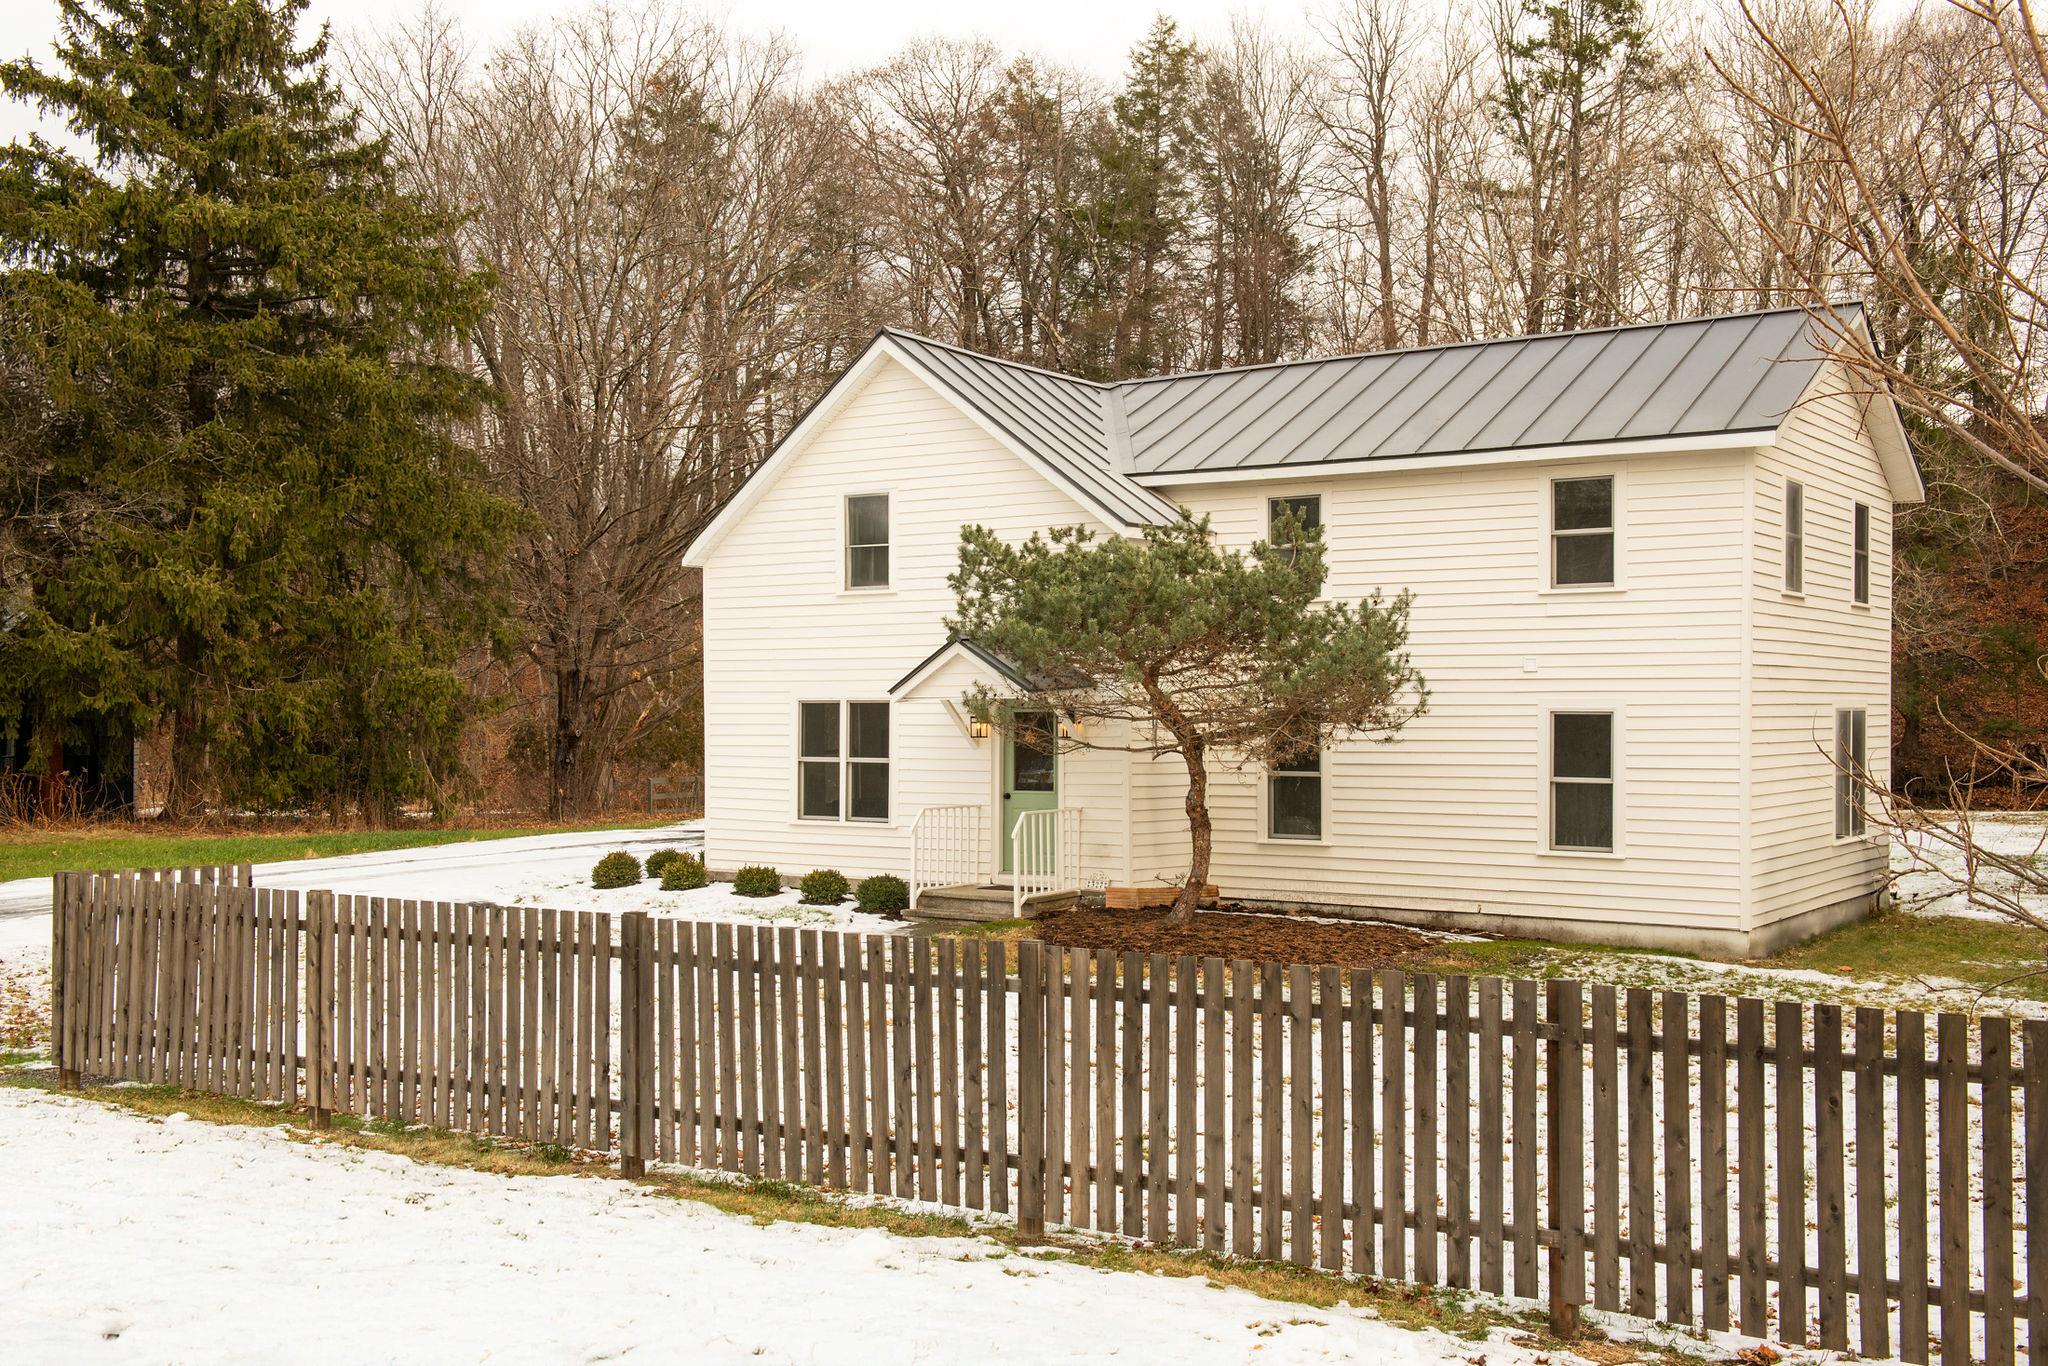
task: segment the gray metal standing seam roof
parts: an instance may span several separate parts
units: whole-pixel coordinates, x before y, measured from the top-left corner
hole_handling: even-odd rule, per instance
[[[1238,470],[1531,450],[1552,446],[1770,432],[1797,402],[1827,355],[1802,309],[1788,308],[1737,315],[1429,347],[1101,384],[996,359],[890,329],[884,331],[940,382],[1027,448],[1057,466],[1121,522],[1139,524],[1171,518],[1170,506],[1138,481]],[[1843,305],[1845,323],[1857,306]]]

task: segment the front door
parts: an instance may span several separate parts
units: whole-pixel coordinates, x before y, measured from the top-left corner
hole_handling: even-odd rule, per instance
[[[1055,717],[1050,711],[1017,711],[1011,715],[1005,728],[1001,825],[998,835],[1004,873],[1015,871],[1013,835],[1018,817],[1025,812],[1051,809],[1057,806],[1057,734]],[[1037,862],[1050,859],[1050,851],[1046,851]]]

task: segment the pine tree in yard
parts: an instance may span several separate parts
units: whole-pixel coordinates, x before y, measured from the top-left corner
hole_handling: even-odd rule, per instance
[[[1033,686],[1007,697],[983,688],[966,700],[982,721],[1021,701],[1081,720],[1073,746],[1181,756],[1186,768],[1192,864],[1169,919],[1188,924],[1207,878],[1213,849],[1207,774],[1211,763],[1274,765],[1359,734],[1389,739],[1426,706],[1425,684],[1406,654],[1408,595],[1386,602],[1377,594],[1356,604],[1318,602],[1327,572],[1320,531],[1284,524],[1246,554],[1217,547],[1207,520],[1182,512],[1176,521],[1133,537],[1096,538],[1083,528],[1062,528],[1011,547],[980,526],[964,529],[948,629],[1004,656]]]
[[[0,710],[53,706],[169,723],[173,738],[172,815],[195,810],[210,784],[230,803],[353,809],[380,820],[407,798],[438,795],[457,771],[456,744],[471,702],[454,664],[501,629],[494,570],[512,513],[483,489],[462,435],[484,392],[447,359],[483,303],[483,281],[455,267],[441,243],[450,224],[398,193],[381,144],[364,138],[324,69],[325,38],[297,40],[303,0],[63,0],[56,65],[0,65],[0,91],[63,117],[90,160],[34,138],[0,151],[0,297],[9,361],[31,377],[39,427],[20,453],[34,475],[8,483],[32,492],[42,556],[26,574],[0,561],[0,679]]]

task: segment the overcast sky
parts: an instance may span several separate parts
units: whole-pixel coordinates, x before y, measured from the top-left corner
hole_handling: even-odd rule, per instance
[[[813,75],[831,75],[873,64],[918,36],[986,36],[1007,50],[1024,50],[1109,77],[1122,71],[1125,55],[1160,10],[1167,10],[1194,37],[1222,32],[1232,13],[1246,13],[1296,35],[1308,33],[1305,0],[1084,0],[1011,0],[995,6],[948,0],[741,0],[741,4],[692,6],[699,11],[727,15],[736,28],[762,33],[779,30],[798,40]],[[482,44],[571,7],[576,0],[439,0],[442,10],[456,14]],[[46,57],[57,28],[57,0],[0,0],[0,55]],[[357,28],[382,26],[417,12],[423,0],[312,0],[311,17],[331,22],[339,36]],[[11,140],[35,121],[23,106],[0,101],[0,140]]]

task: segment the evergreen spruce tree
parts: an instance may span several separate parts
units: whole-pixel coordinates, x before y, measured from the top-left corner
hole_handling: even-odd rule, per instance
[[[324,69],[325,36],[299,43],[304,0],[63,0],[56,66],[0,65],[0,91],[63,117],[90,160],[34,137],[0,152],[0,298],[9,361],[30,378],[39,426],[15,458],[35,468],[5,487],[33,487],[44,557],[9,583],[0,624],[0,709],[120,715],[173,730],[172,815],[191,812],[211,789],[233,804],[349,808],[382,820],[404,799],[442,794],[457,771],[457,741],[472,704],[454,665],[501,629],[494,569],[513,514],[483,488],[463,435],[484,390],[448,360],[484,302],[484,285],[443,249],[450,223],[398,192],[382,144],[365,136]]]

